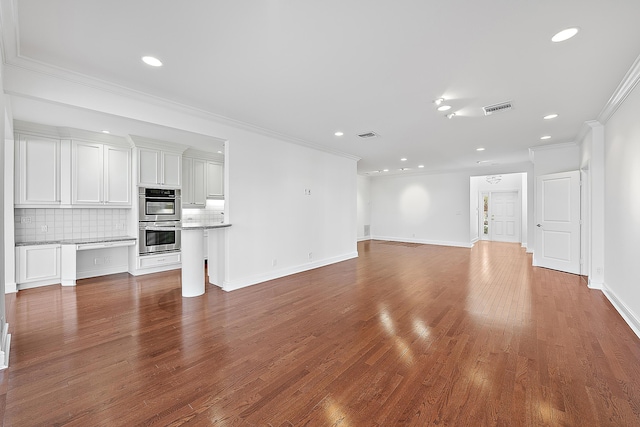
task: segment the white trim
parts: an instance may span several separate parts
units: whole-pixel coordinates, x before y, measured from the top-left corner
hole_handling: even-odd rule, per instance
[[[625,321],[637,336],[640,338],[640,320],[615,294],[604,285],[603,286],[603,291],[602,291],[607,298]]]
[[[8,334],[8,330],[9,324],[5,322],[2,334],[0,346],[0,370],[8,368],[9,364],[10,348],[11,338],[11,334]]]
[[[361,237],[357,238],[357,240],[358,242],[371,240],[371,236],[364,236],[366,237]]]
[[[374,240],[378,240],[395,242],[410,243],[433,245],[454,247],[471,248],[474,244],[463,242],[443,241],[423,239],[409,238],[398,237],[380,236],[372,236],[371,239]]]
[[[5,283],[5,294],[13,293],[17,293],[17,284],[14,282],[10,282],[12,283]]]
[[[604,283],[600,282],[597,282],[593,281],[589,276],[587,285],[589,289],[597,290],[601,290],[604,291]]]
[[[286,268],[265,274],[260,274],[241,279],[228,281],[224,280],[222,289],[228,292],[276,279],[326,266],[358,257],[358,252],[352,252],[346,254],[314,262]]]
[[[640,56],[638,56],[618,86],[601,111],[598,116],[598,120],[601,124],[605,125],[623,103],[627,97],[634,89],[640,81]]]

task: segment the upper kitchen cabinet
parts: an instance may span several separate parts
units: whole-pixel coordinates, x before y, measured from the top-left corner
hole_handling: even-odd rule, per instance
[[[186,208],[191,208],[204,207],[206,204],[206,161],[197,158],[183,157],[182,162],[182,206]]]
[[[139,184],[145,186],[156,186],[181,187],[181,156],[180,154],[150,149],[139,149]]]
[[[209,161],[207,164],[207,198],[212,199],[224,199],[224,165],[221,163]]]
[[[72,148],[72,205],[87,205],[110,207],[131,206],[131,173],[130,148],[123,146],[117,146],[81,141],[73,141]]]
[[[16,206],[60,205],[60,186],[61,168],[60,159],[61,143],[60,139],[56,139],[20,133],[15,135],[18,145],[15,151],[16,160],[15,201]]]

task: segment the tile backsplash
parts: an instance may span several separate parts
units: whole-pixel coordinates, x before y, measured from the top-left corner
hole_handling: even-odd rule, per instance
[[[16,243],[30,242],[93,238],[126,236],[134,234],[128,232],[130,209],[51,209],[39,208],[33,209],[15,208],[15,239]]]
[[[182,222],[195,222],[199,223],[206,222],[224,222],[224,200],[208,200],[205,208],[196,209],[190,208],[182,210]]]

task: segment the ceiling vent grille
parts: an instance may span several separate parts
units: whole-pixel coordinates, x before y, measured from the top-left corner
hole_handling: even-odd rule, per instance
[[[500,103],[494,105],[484,106],[483,109],[485,116],[491,115],[500,112],[504,112],[513,109],[512,103],[511,101],[508,101]]]
[[[358,134],[358,137],[365,139],[375,138],[379,136],[376,133],[372,132],[366,132],[364,133]]]

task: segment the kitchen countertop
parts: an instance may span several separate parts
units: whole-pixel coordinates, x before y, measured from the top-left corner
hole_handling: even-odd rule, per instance
[[[60,244],[86,244],[107,243],[125,241],[134,241],[138,239],[136,237],[126,236],[119,236],[115,237],[103,237],[91,238],[75,239],[57,240],[22,242],[16,242],[14,246],[30,246],[37,245]]]
[[[174,225],[155,225],[152,223],[145,225],[145,229],[150,230],[166,231],[175,230],[204,230],[229,227],[232,225],[229,223],[208,223],[186,222],[179,222]]]

